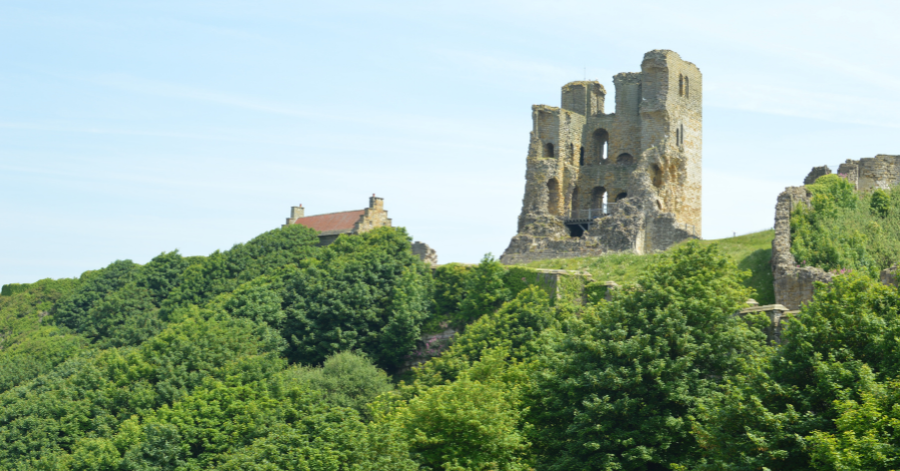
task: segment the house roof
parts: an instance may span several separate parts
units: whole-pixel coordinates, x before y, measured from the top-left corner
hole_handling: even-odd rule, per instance
[[[296,219],[295,224],[299,224],[323,233],[328,232],[350,232],[360,218],[364,214],[365,210],[354,210],[341,212],[310,216]]]

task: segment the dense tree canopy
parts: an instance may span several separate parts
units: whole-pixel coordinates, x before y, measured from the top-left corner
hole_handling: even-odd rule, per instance
[[[900,407],[900,295],[895,287],[878,284],[868,269],[837,275],[831,285],[817,287],[814,299],[787,322],[780,345],[766,344],[766,314],[736,315],[752,294],[741,282],[744,275],[713,246],[686,243],[654,258],[638,281],[604,296],[552,295],[526,267],[505,267],[488,255],[476,266],[454,264],[431,269],[411,253],[410,238],[403,229],[383,228],[320,247],[314,231],[296,225],[269,232],[208,257],[184,257],[176,252],[163,253],[144,265],[121,260],[72,280],[45,280],[8,289],[0,297],[0,468],[15,470],[134,470],[349,471],[762,470],[891,470],[900,463],[900,441],[896,432]],[[835,176],[813,186],[813,210],[795,214],[795,227],[811,251],[824,247],[815,231],[829,227],[828,215],[855,210],[889,228],[898,206],[893,190],[861,197]],[[419,355],[429,337],[456,328],[451,345],[434,358]],[[865,254],[889,252],[867,245]],[[857,248],[851,237],[839,243]]]

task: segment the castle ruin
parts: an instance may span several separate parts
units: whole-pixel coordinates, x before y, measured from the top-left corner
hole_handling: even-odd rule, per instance
[[[771,264],[773,272],[776,302],[795,310],[811,300],[814,294],[816,282],[828,283],[832,281],[833,275],[817,267],[799,265],[791,252],[792,242],[790,216],[799,205],[810,207],[812,194],[803,186],[786,188],[778,197],[775,214],[775,237],[772,244],[772,255]],[[890,189],[900,184],[900,155],[889,155],[879,154],[872,158],[848,159],[838,167],[837,173],[847,179],[859,191],[871,191],[877,189]],[[833,173],[828,166],[813,167],[804,180],[804,185],[814,184],[817,178]],[[882,274],[882,281],[886,283],[896,283],[893,272],[887,269]]]
[[[562,108],[538,104],[532,107],[533,126],[527,160],[525,192],[517,232],[501,258],[502,263],[513,264],[542,259],[587,256],[613,251],[630,251],[641,254],[662,250],[681,240],[701,237],[702,74],[694,64],[684,61],[673,51],[655,50],[645,53],[640,72],[618,74],[613,77],[616,93],[615,113],[607,114],[604,110],[606,90],[598,81],[579,81],[568,83],[562,89]]]

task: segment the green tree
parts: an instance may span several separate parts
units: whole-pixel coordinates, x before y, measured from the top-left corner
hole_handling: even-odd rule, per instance
[[[504,303],[511,299],[511,294],[504,281],[503,277],[506,271],[502,264],[495,260],[491,254],[486,254],[478,265],[471,272],[466,279],[465,297],[459,304],[459,310],[455,320],[457,326],[462,327],[483,315],[494,312]]]
[[[381,394],[391,391],[394,387],[388,375],[382,370],[376,367],[366,356],[347,351],[335,354],[327,358],[321,367],[299,367],[288,370],[285,374],[289,381],[295,381],[311,389],[321,391],[324,395],[324,400],[331,405],[356,409],[364,418],[370,418],[367,404]]]
[[[115,262],[103,269],[95,271],[89,271],[82,274],[78,288],[74,292],[59,300],[52,308],[53,321],[58,325],[65,326],[80,332],[91,328],[92,317],[89,313],[90,309],[105,298],[109,294],[123,287],[134,279],[135,271],[140,267],[129,260]]]
[[[765,468],[788,471],[812,469],[810,449],[803,437],[825,438],[839,434],[835,424],[842,412],[836,405],[865,401],[861,395],[872,381],[887,381],[900,374],[900,359],[895,340],[900,333],[900,296],[895,288],[885,286],[859,272],[835,277],[830,285],[818,285],[813,300],[788,323],[783,335],[783,345],[772,358],[756,363],[745,373],[734,377],[721,393],[709,397],[699,411],[695,432],[707,456],[707,465],[698,469],[716,470],[728,465],[735,469],[748,470]],[[826,460],[823,449],[818,449],[819,460]]]
[[[523,420],[524,409],[517,389],[504,382],[491,379],[484,381],[471,379],[468,372],[463,372],[456,381],[429,387],[413,386],[417,393],[408,399],[394,404],[391,409],[381,404],[376,406],[379,421],[394,424],[404,432],[414,458],[428,469],[444,469],[449,471],[530,470],[529,442],[526,437],[527,427]]]
[[[358,236],[341,237],[322,252],[319,260],[305,264],[303,268],[287,276],[285,280],[285,299],[287,319],[283,335],[292,342],[289,357],[292,361],[307,364],[320,364],[331,354],[347,350],[359,350],[367,354],[382,368],[393,370],[401,365],[405,356],[413,350],[431,307],[432,289],[430,270],[418,257],[412,254],[409,237],[403,229],[379,228]]]
[[[470,325],[466,329],[442,355],[431,359],[416,369],[416,378],[428,384],[440,384],[447,380],[453,380],[463,371],[468,370],[474,362],[481,360],[486,351],[500,348],[504,349],[512,360],[522,361],[530,359],[538,353],[546,342],[539,342],[541,336],[546,330],[559,328],[561,319],[567,318],[567,314],[559,309],[551,307],[549,298],[544,290],[536,286],[532,286],[520,292],[515,299],[504,304],[497,312],[483,316]]]
[[[540,468],[548,470],[640,470],[667,469],[672,464],[690,462],[700,454],[690,429],[690,417],[699,400],[713,391],[723,378],[739,372],[746,358],[764,350],[764,335],[734,316],[751,294],[740,282],[744,276],[714,245],[703,249],[698,243],[687,243],[663,257],[639,279],[638,286],[616,293],[611,301],[598,304],[595,312],[586,312],[581,319],[568,322],[570,331],[542,361],[542,367],[536,372],[530,396],[528,421],[535,425],[533,440],[540,456]]]

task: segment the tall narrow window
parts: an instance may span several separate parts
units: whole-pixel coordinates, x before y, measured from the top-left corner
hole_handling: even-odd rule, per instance
[[[546,158],[550,158],[554,157],[554,145],[551,143],[546,143],[544,146],[544,157]]]
[[[547,183],[548,193],[548,212],[552,215],[559,216],[560,212],[559,203],[559,183],[555,178],[551,178]]]
[[[683,146],[684,144],[684,135],[685,133],[683,124],[681,124],[680,127],[680,142],[679,144]]]
[[[605,163],[607,158],[609,133],[603,129],[598,129],[593,133],[592,140],[592,146],[593,148],[592,157],[595,163]]]
[[[583,146],[581,146],[580,149],[579,165],[582,166],[585,164],[585,159],[584,161],[585,154],[585,150]]]
[[[676,146],[680,145],[681,144],[680,137],[681,139],[680,132],[680,128],[676,128]]]
[[[684,78],[684,97],[689,98],[690,89],[689,88],[689,79],[686,75]]]
[[[684,76],[681,74],[679,74],[679,96],[684,96]]]

